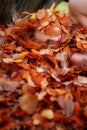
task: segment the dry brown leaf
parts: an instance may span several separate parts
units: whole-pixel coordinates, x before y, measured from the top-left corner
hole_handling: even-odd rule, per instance
[[[74,103],[72,99],[70,98],[69,98],[65,101],[64,106],[65,115],[68,117],[72,116],[74,111]]]
[[[72,26],[73,23],[72,22],[70,18],[65,16],[63,18],[62,16],[61,23],[65,26]]]
[[[36,95],[32,95],[27,93],[27,94],[22,95],[19,99],[19,104],[21,109],[25,111],[25,112],[29,114],[33,114],[35,111],[37,107],[38,102],[37,97]]]
[[[57,100],[58,102],[58,103],[63,110],[64,107],[64,102],[65,104],[64,99],[64,95],[59,95]]]

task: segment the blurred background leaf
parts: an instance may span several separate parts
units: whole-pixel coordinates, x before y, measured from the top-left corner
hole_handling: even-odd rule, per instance
[[[64,1],[60,3],[56,6],[55,10],[57,11],[64,12],[68,13],[69,12],[68,7],[68,3]]]

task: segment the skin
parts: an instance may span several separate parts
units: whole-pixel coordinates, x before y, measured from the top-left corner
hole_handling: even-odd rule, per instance
[[[87,27],[87,0],[69,0],[69,9],[70,15],[72,19],[75,23],[78,23],[85,27]]]
[[[72,19],[74,22],[79,24],[83,26],[83,27],[87,27],[87,0],[69,0],[69,9],[70,15]],[[71,56],[70,61],[71,63],[77,65],[83,66],[87,65],[87,53],[85,54],[79,53],[75,53]]]
[[[87,66],[87,53],[83,54],[79,53],[75,53],[71,56],[70,61],[71,63],[76,65],[83,66]]]

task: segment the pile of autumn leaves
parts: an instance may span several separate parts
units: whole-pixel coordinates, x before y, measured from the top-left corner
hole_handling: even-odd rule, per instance
[[[82,130],[87,128],[87,69],[87,65],[83,66],[80,64],[74,64],[70,61],[70,57],[71,57],[73,53],[85,53],[87,48],[87,30],[77,25],[74,25],[68,15],[68,14],[57,12],[51,7],[50,9],[45,9],[40,10],[35,13],[31,14],[27,12],[23,12],[26,16],[22,19],[17,19],[14,24],[11,25],[7,28],[1,26],[0,31],[0,130],[20,129],[39,130],[39,129],[44,130],[69,130],[73,129],[78,130],[76,129]]]

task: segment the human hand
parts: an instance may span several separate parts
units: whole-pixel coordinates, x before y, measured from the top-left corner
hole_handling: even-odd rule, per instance
[[[72,19],[75,23],[78,23],[85,27],[87,27],[87,0],[83,0],[79,1],[75,0],[69,0],[69,9],[70,15]]]

